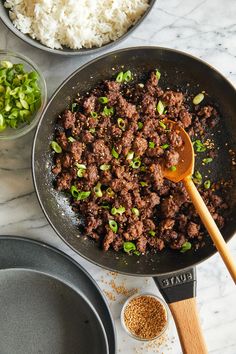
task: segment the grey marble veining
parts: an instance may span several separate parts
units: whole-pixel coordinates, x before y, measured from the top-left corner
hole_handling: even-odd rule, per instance
[[[205,60],[222,72],[230,80],[236,85],[236,0],[201,0],[197,2],[193,0],[159,0],[151,13],[144,22],[126,41],[121,43],[117,48],[140,45],[156,45],[174,48],[188,52]],[[0,216],[1,234],[7,234],[27,236],[50,243],[72,256],[86,268],[104,290],[111,291],[110,286],[103,281],[113,280],[114,276],[84,260],[64,245],[49,225],[42,212],[35,195],[31,174],[31,148],[33,137],[33,131],[26,136],[13,142],[0,142],[0,179],[1,183],[0,194]],[[236,354],[236,324],[235,287],[226,270],[219,256],[215,255],[197,267],[198,273],[198,305],[203,329],[210,353],[219,354]],[[10,33],[4,26],[0,23],[0,48],[17,51],[25,54],[38,64],[46,78],[49,96],[66,77],[84,63],[90,60],[92,56],[68,58],[48,54],[29,46]],[[172,319],[168,332],[168,338],[162,347],[150,348],[128,337],[121,327],[119,317],[121,306],[126,296],[116,295],[116,301],[109,301],[115,319],[118,335],[118,347],[121,353],[151,353],[180,354],[181,350]],[[159,293],[151,279],[118,275],[115,280],[116,284],[124,284],[129,289],[137,288],[141,290]],[[236,259],[236,238],[228,243],[231,250]]]

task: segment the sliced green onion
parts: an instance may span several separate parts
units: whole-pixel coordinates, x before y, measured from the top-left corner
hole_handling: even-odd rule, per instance
[[[73,142],[77,140],[75,139],[71,136],[69,136],[68,139],[68,141],[72,143]]]
[[[100,168],[99,166],[100,170],[105,171],[109,170],[111,167],[110,165],[106,164],[102,164],[101,166],[100,164]]]
[[[78,111],[78,107],[79,107],[78,103],[73,103],[71,106],[71,110],[74,114],[74,112]]]
[[[84,176],[86,168],[86,165],[77,163],[75,163],[75,165],[78,169],[77,174],[78,177],[82,178]]]
[[[204,99],[204,94],[202,93],[200,93],[194,97],[193,100],[193,104],[195,105],[199,105]]]
[[[159,125],[164,129],[166,130],[166,125],[161,121],[159,121]]]
[[[214,160],[211,158],[205,158],[201,161],[205,164],[208,164],[212,162]]]
[[[132,213],[136,216],[139,216],[140,214],[139,210],[137,208],[133,208],[131,209]]]
[[[106,106],[105,106],[102,113],[106,116],[110,116],[114,114],[114,108],[113,107],[109,108]]]
[[[168,148],[169,146],[170,145],[166,143],[166,144],[161,145],[161,148],[164,150]]]
[[[86,165],[84,164],[80,164],[76,162],[74,165],[78,168],[82,169],[86,169]]]
[[[159,101],[156,108],[158,113],[160,114],[158,115],[162,115],[164,113],[165,107],[161,100],[159,100]]]
[[[127,154],[126,159],[127,160],[132,160],[134,157],[134,152],[131,151]]]
[[[90,113],[90,114],[92,117],[96,119],[98,117],[98,113],[93,111],[91,112]]]
[[[194,173],[193,180],[196,184],[201,184],[202,182],[202,176],[200,172],[198,171],[197,171]]]
[[[0,114],[0,132],[5,130],[6,129],[6,125],[5,120],[2,114]]]
[[[96,129],[95,128],[91,128],[90,127],[89,132],[93,134],[94,132],[95,134]]]
[[[138,169],[141,165],[141,160],[139,158],[135,158],[134,160],[130,162],[130,166],[134,169]]]
[[[187,251],[191,249],[192,245],[190,242],[185,242],[182,246],[180,251],[181,253],[185,253]]]
[[[140,254],[142,253],[137,250],[136,249],[133,253],[134,255],[138,256],[142,255]]]
[[[118,229],[118,225],[116,221],[114,220],[109,220],[109,226],[111,230],[115,233],[117,233]]]
[[[85,169],[83,169],[79,168],[77,172],[77,176],[80,178],[82,178],[83,177],[85,173]]]
[[[86,199],[90,196],[91,192],[92,191],[80,191],[78,194],[77,200],[79,201],[82,200]]]
[[[152,230],[151,230],[147,233],[151,236],[154,237],[156,234],[156,232]]]
[[[99,103],[103,104],[107,104],[109,100],[108,99],[107,97],[99,97],[98,99]]]
[[[175,167],[177,166],[171,166],[169,169],[173,172],[175,172],[177,168]]]
[[[209,189],[211,186],[211,181],[210,180],[206,180],[204,183],[204,187],[205,189]]]
[[[117,123],[118,123],[118,127],[122,130],[125,131],[125,126],[126,126],[125,122],[122,118],[118,118]]]
[[[152,149],[155,148],[155,143],[152,141],[151,140],[148,144],[150,149],[151,147]]]
[[[113,147],[111,152],[113,157],[117,159],[119,158],[119,155],[117,151],[116,151],[114,147]]]
[[[134,243],[132,242],[124,242],[123,247],[124,252],[129,253],[133,251],[136,251],[136,247]]]
[[[116,78],[116,82],[120,82],[119,83],[123,82],[123,77],[124,73],[122,72],[118,73],[118,74]]]
[[[126,211],[125,207],[121,206],[118,208],[113,207],[111,210],[111,214],[114,215],[118,214],[121,215]]]
[[[62,148],[61,147],[56,141],[52,141],[50,144],[53,150],[57,153],[61,153],[62,152]]]
[[[161,73],[157,70],[156,69],[156,74],[155,74],[158,80],[160,79],[161,75]]]
[[[147,187],[148,185],[148,183],[143,181],[141,181],[140,184],[142,187]]]
[[[199,140],[197,140],[193,142],[193,146],[195,147],[197,153],[198,152],[202,152],[206,151],[206,146]]]
[[[132,74],[130,70],[126,71],[123,75],[123,81],[128,82],[132,80]]]
[[[73,187],[72,185],[70,191],[72,196],[76,199],[77,199],[79,191],[78,191],[77,187],[73,185]]]
[[[101,186],[102,186],[100,182],[98,182],[96,186],[94,188],[94,192],[97,197],[102,197],[103,195],[101,188]]]
[[[138,123],[138,129],[141,130],[143,128],[143,124],[140,120]]]
[[[13,64],[9,61],[1,61],[0,63],[2,67],[6,68],[7,69],[11,69],[13,66]]]
[[[113,190],[109,187],[108,187],[106,191],[106,192],[109,197],[113,197],[115,194]]]

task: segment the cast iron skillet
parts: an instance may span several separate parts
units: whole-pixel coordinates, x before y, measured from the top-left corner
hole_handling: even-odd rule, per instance
[[[43,44],[37,40],[32,38],[27,34],[23,33],[14,26],[9,16],[9,11],[4,6],[5,0],[0,0],[0,18],[6,27],[14,34],[19,38],[30,45],[34,47],[48,52],[54,54],[69,56],[83,55],[92,54],[106,50],[112,47],[121,42],[129,36],[143,21],[150,12],[155,4],[155,0],[149,0],[149,7],[145,12],[135,24],[135,25],[131,26],[125,34],[116,40],[102,46],[103,47],[98,47],[79,49],[75,50],[65,47],[61,49],[56,49],[50,48]]]
[[[204,342],[200,335],[200,331],[194,325],[193,313],[186,316],[181,307],[185,308],[186,302],[193,308],[194,304],[192,299],[195,295],[196,276],[193,266],[213,255],[216,251],[210,240],[206,240],[206,246],[196,252],[192,250],[184,254],[168,249],[151,256],[131,257],[126,254],[112,251],[102,252],[94,242],[79,234],[78,227],[78,217],[74,215],[69,206],[66,197],[54,190],[53,185],[53,176],[51,172],[52,161],[49,141],[53,140],[54,126],[56,118],[71,102],[78,92],[82,94],[95,86],[102,80],[113,77],[124,65],[126,70],[130,70],[140,78],[149,71],[158,68],[162,74],[161,83],[163,87],[179,88],[189,86],[191,92],[195,93],[204,90],[210,94],[211,98],[217,105],[222,117],[222,125],[216,129],[221,133],[216,133],[215,141],[219,148],[219,157],[212,167],[217,178],[231,176],[230,162],[227,157],[225,144],[226,140],[230,146],[235,149],[236,145],[236,105],[236,92],[233,86],[217,71],[202,61],[189,55],[175,50],[153,47],[138,47],[116,51],[102,56],[83,66],[70,76],[53,95],[40,120],[33,145],[33,177],[37,195],[43,210],[53,228],[66,243],[83,257],[98,265],[111,270],[131,275],[152,276],[169,304],[176,321],[183,347],[183,351],[188,353],[205,352]],[[229,216],[229,221],[222,231],[227,242],[236,230],[236,215],[235,196],[231,195]],[[185,320],[185,329],[189,324],[189,330],[183,335],[182,326]],[[181,312],[175,311],[177,306]],[[236,175],[232,175],[233,181]]]

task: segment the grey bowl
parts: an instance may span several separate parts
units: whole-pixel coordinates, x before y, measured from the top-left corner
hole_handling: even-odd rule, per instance
[[[92,54],[108,49],[114,46],[119,43],[132,33],[143,21],[152,9],[154,5],[156,0],[149,0],[150,6],[141,18],[137,21],[135,25],[131,27],[125,34],[116,40],[109,43],[103,46],[89,49],[83,49],[73,50],[66,47],[62,49],[53,49],[46,46],[42,44],[37,40],[33,39],[28,35],[24,34],[15,27],[10,19],[8,14],[8,10],[4,6],[4,0],[0,2],[0,18],[7,28],[19,38],[32,46],[45,51],[55,54],[70,56]]]

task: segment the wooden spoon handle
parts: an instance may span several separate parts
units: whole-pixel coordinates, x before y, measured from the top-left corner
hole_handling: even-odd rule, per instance
[[[179,337],[182,349],[184,354],[206,354],[208,353],[205,341],[202,332],[198,315],[196,304],[196,298],[192,298],[169,304],[169,307],[173,316],[175,322]]]
[[[191,177],[186,177],[183,181],[185,185],[187,191],[201,219],[213,241],[223,260],[230,273],[233,280],[236,284],[236,265],[234,260],[229,250],[225,241],[216,224],[209,211],[197,189],[192,180]]]

